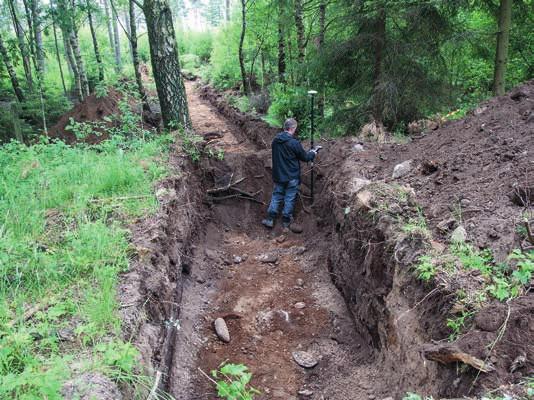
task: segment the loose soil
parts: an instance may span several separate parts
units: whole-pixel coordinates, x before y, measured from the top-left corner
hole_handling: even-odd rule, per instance
[[[435,238],[447,242],[452,230],[460,223],[466,228],[470,241],[480,248],[492,248],[499,261],[503,261],[513,248],[517,248],[521,240],[516,231],[523,211],[532,213],[534,199],[534,79],[504,95],[485,102],[463,119],[446,122],[434,132],[430,129],[414,137],[406,144],[364,142],[363,151],[354,151],[354,147],[360,140],[354,139],[335,142],[330,152],[336,160],[350,159],[354,168],[360,176],[368,179],[409,185],[414,189]],[[398,179],[392,179],[392,173],[395,165],[413,159],[411,172]],[[524,203],[516,199],[517,188],[527,189],[528,194],[523,192]],[[438,229],[438,224],[452,220],[446,229]]]
[[[386,393],[385,386],[365,384],[361,378],[372,375],[373,369],[358,367],[371,357],[370,349],[354,330],[351,316],[340,293],[332,283],[326,265],[327,259],[324,251],[324,234],[319,232],[311,215],[305,213],[299,203],[296,213],[298,222],[308,229],[301,235],[282,231],[279,225],[272,233],[260,225],[266,206],[242,199],[230,199],[207,205],[210,209],[205,218],[205,228],[193,252],[192,278],[183,292],[182,319],[192,326],[188,330],[190,339],[178,345],[175,354],[177,368],[169,379],[171,393],[178,399],[216,399],[215,387],[200,370],[208,374],[223,362],[245,363],[254,375],[252,384],[262,392],[258,399],[297,399],[299,391],[312,391],[314,398],[331,393],[329,398],[367,398],[369,394]],[[246,178],[238,187],[249,192],[262,191],[257,199],[266,204],[269,200],[272,186],[268,161],[269,151],[257,147],[243,135],[243,131],[224,118],[210,105],[200,99],[192,84],[187,85],[192,120],[196,133],[202,135],[217,132],[225,134],[215,145],[224,150],[224,161],[206,160],[201,168],[206,188],[225,186],[232,175],[234,180]],[[319,359],[319,365],[309,370],[296,364],[292,357],[293,351],[308,351]],[[225,345],[214,333],[213,322],[218,317],[225,318],[232,339]],[[338,379],[358,378],[350,389],[331,379],[334,375]],[[266,254],[276,262],[267,263],[257,259]],[[184,365],[182,348],[187,353],[195,352]],[[193,351],[189,346],[194,343],[198,348]]]
[[[478,245],[491,245],[499,257],[519,242],[510,223],[526,208],[510,201],[511,184],[524,182],[532,165],[533,81],[519,89],[521,94],[491,100],[472,116],[446,125],[405,145],[363,143],[363,151],[354,138],[323,142],[325,149],[316,164],[317,199],[314,208],[308,203],[310,168],[303,169],[302,199],[297,202],[297,222],[306,228],[301,235],[283,231],[279,225],[271,232],[260,225],[272,187],[270,175],[270,140],[277,131],[229,106],[223,97],[208,87],[198,88],[188,81],[187,88],[191,116],[196,133],[206,137],[204,152],[214,155],[180,169],[182,175],[163,184],[159,197],[163,207],[159,215],[139,226],[134,234],[140,257],[120,290],[129,294],[120,303],[137,304],[136,312],[124,312],[128,334],[135,338],[147,364],[163,374],[161,388],[180,400],[217,399],[213,383],[205,376],[224,362],[247,364],[254,376],[252,384],[262,392],[257,399],[327,399],[336,400],[400,398],[408,391],[442,398],[475,394],[505,384],[518,383],[534,371],[534,301],[532,293],[505,305],[494,304],[479,313],[471,330],[455,344],[462,351],[492,362],[497,371],[480,375],[477,370],[461,364],[441,365],[424,357],[446,342],[448,332],[445,323],[455,299],[451,288],[426,286],[414,277],[411,266],[430,244],[425,239],[402,234],[401,224],[420,215],[419,203],[437,241],[431,245],[444,247],[450,233],[437,228],[440,222],[449,218],[466,226],[470,238]],[[238,189],[256,194],[254,201],[242,198],[209,199],[205,191],[239,181]],[[301,368],[291,356],[294,351],[309,351],[319,362],[314,368]],[[213,321],[220,316],[225,319],[232,340],[224,344],[214,333]],[[399,180],[390,178],[394,165],[412,158],[412,171]],[[511,364],[524,354],[526,361],[511,372]],[[215,157],[224,150],[224,159]]]

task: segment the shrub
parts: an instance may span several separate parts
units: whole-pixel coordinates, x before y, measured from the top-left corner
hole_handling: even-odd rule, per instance
[[[308,117],[309,98],[306,89],[301,87],[293,87],[279,83],[275,83],[269,87],[269,94],[272,101],[267,114],[266,119],[270,124],[278,127],[282,126],[285,119],[291,117],[297,119],[301,128],[301,136],[303,131],[302,127],[306,126],[306,122]]]

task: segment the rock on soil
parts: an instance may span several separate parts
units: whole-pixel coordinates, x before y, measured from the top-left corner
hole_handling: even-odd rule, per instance
[[[392,177],[393,179],[397,179],[405,176],[409,174],[412,169],[412,160],[408,160],[395,166],[393,172]]]
[[[277,262],[279,258],[278,255],[277,255],[273,253],[265,253],[267,254],[262,254],[256,258],[259,261],[263,263],[269,263],[273,264]]]
[[[299,395],[307,397],[312,396],[314,392],[312,390],[306,389],[300,389],[298,393]]]
[[[462,243],[466,241],[467,237],[467,233],[464,227],[460,225],[452,232],[451,237],[451,242],[456,243]]]
[[[292,354],[294,361],[300,366],[306,368],[311,368],[315,367],[318,363],[319,361],[317,357],[313,354],[309,352],[303,351],[296,351],[292,353]]]
[[[226,343],[230,343],[230,336],[228,328],[226,323],[224,319],[222,318],[217,318],[214,322],[214,328],[216,333],[220,340],[221,340]]]

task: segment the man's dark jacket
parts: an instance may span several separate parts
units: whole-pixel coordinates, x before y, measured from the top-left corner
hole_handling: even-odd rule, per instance
[[[272,145],[272,173],[273,181],[277,183],[285,183],[295,179],[300,179],[300,161],[307,162],[311,161],[315,158],[315,153],[311,151],[305,151],[300,141],[287,132],[284,131],[279,133],[273,140]]]

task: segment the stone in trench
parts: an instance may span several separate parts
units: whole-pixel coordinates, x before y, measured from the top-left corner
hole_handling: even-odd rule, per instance
[[[284,234],[281,235],[276,238],[276,242],[281,243],[285,242],[286,238],[286,235],[282,235]]]
[[[294,307],[297,309],[302,309],[306,307],[306,304],[303,302],[298,302],[294,304]]]
[[[233,263],[235,264],[239,264],[243,262],[243,258],[240,256],[234,255],[233,258]]]
[[[461,243],[465,242],[467,237],[467,233],[464,227],[460,225],[452,232],[450,240],[454,243]]]
[[[360,152],[364,151],[364,147],[363,144],[359,143],[357,143],[353,145],[352,149],[356,152]]]
[[[299,395],[307,397],[312,396],[314,392],[312,390],[308,389],[302,389],[298,391],[298,393]]]
[[[230,343],[230,336],[228,328],[224,319],[222,318],[217,318],[214,322],[214,328],[216,333],[220,340],[221,340],[226,343]]]
[[[296,351],[292,353],[292,354],[294,361],[300,366],[306,368],[311,368],[315,367],[318,363],[318,358],[313,354],[309,352],[303,351]]]
[[[277,262],[278,260],[278,255],[277,255],[273,253],[267,253],[265,254],[261,254],[261,255],[257,257],[257,260],[263,263],[269,263],[273,264]]]
[[[298,255],[302,255],[306,251],[306,247],[302,246],[299,246],[294,248],[294,253]]]
[[[408,160],[396,165],[394,168],[392,176],[393,179],[397,179],[405,176],[409,174],[409,173],[412,169],[412,160]]]
[[[210,249],[206,248],[204,251],[207,258],[211,260],[217,260],[219,259],[219,255],[218,255],[217,251]]]

